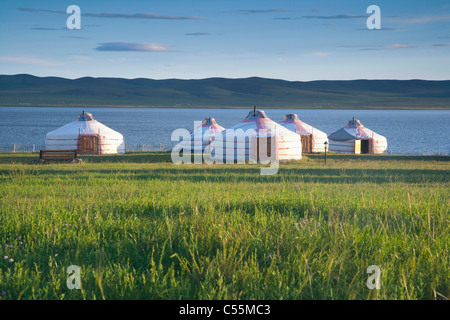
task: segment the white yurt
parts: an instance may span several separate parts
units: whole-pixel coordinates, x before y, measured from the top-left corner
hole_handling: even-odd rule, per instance
[[[62,150],[77,149],[79,154],[94,154],[98,155],[105,154],[110,154],[125,153],[125,147],[123,135],[104,125],[93,118],[92,114],[83,111],[76,120],[48,133],[46,136],[45,146],[47,150]]]
[[[340,129],[328,135],[330,145],[329,146],[330,151],[337,153],[368,154],[375,154],[384,153],[387,148],[387,139],[384,137],[363,126],[358,119],[353,118],[353,119],[349,121],[347,125]]]
[[[297,114],[287,114],[284,118],[280,123],[284,127],[300,135],[302,144],[302,153],[325,152],[324,142],[328,142],[327,134],[317,129],[310,125],[303,122],[298,118]]]
[[[211,155],[213,159],[222,159],[224,163],[228,157],[233,156],[234,161],[249,161],[260,162],[260,153],[264,155],[263,150],[267,150],[267,158],[281,160],[297,160],[302,158],[301,145],[301,140],[299,135],[287,129],[268,118],[264,111],[253,109],[244,120],[233,126],[221,132],[215,136],[211,145]],[[270,152],[275,150],[275,156]]]
[[[184,151],[188,151],[192,152],[201,153],[209,146],[215,134],[222,132],[222,131],[226,129],[219,125],[214,118],[210,117],[204,120],[201,125],[196,128],[195,130],[191,131],[190,136],[184,138],[180,145],[181,149]]]

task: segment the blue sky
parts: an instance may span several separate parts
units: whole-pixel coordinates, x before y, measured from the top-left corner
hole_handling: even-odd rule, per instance
[[[87,1],[83,0],[59,1],[40,1],[2,0],[0,7],[0,74],[28,73],[39,76],[57,76],[76,79],[82,76],[165,79],[170,78],[193,79],[212,77],[240,78],[253,76],[304,81],[324,79],[430,79],[435,80],[450,79],[450,1],[404,1],[366,0],[344,1],[327,0],[309,1],[192,0],[140,1]],[[78,5],[81,10],[81,30],[68,30],[65,23],[70,14],[65,13],[68,5]],[[367,30],[367,7],[374,4],[381,8],[381,30]]]

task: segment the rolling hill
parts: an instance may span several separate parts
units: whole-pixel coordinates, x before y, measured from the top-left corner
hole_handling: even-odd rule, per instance
[[[0,106],[40,106],[73,107],[85,106],[96,107],[199,107],[221,108],[246,107],[256,105],[263,108],[343,108],[406,109],[450,109],[450,80],[440,81],[418,80],[350,80],[290,81],[253,77],[240,79],[212,78],[193,80],[170,79],[162,80],[145,79],[101,78],[86,77],[75,79],[68,79],[56,77],[38,77],[26,74],[17,75],[0,75]]]

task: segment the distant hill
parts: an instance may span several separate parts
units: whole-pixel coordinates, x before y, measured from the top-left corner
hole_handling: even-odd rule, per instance
[[[213,108],[228,107],[247,107],[255,105],[262,108],[369,108],[390,109],[394,108],[427,109],[450,109],[450,80],[442,81],[414,80],[369,80],[289,81],[254,77],[241,79],[211,78],[195,80],[183,80],[177,79],[157,80],[140,78],[134,79],[85,77],[77,79],[69,79],[54,77],[40,77],[24,74],[17,75],[0,75],[0,106],[30,106],[89,107],[209,107]]]

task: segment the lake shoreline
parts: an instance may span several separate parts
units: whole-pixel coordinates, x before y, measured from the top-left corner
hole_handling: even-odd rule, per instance
[[[235,109],[239,110],[252,108],[254,106],[192,106],[179,106],[175,105],[167,106],[140,106],[118,105],[104,106],[106,105],[19,105],[10,104],[8,105],[0,105],[0,108],[76,108],[98,108],[102,109],[109,108],[119,109],[117,108],[138,109],[187,109],[185,110],[194,109]],[[447,107],[431,107],[425,108],[403,107],[384,108],[382,107],[345,107],[347,108],[339,107],[317,107],[309,106],[301,107],[297,106],[283,107],[257,106],[258,108],[270,110],[282,110],[286,109],[303,110],[425,110],[423,111],[432,110],[450,110],[450,105]]]

